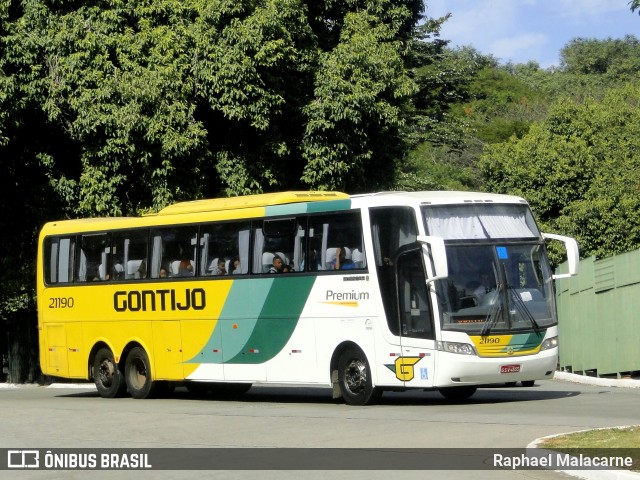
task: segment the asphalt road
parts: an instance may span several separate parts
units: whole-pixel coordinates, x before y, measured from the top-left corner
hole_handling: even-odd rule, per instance
[[[100,398],[94,389],[57,388],[30,386],[0,388],[0,448],[76,448],[109,449],[250,447],[374,449],[397,448],[524,448],[535,439],[544,436],[587,429],[639,424],[640,389],[585,385],[555,380],[537,382],[534,387],[497,387],[481,389],[466,403],[458,404],[446,400],[436,392],[385,393],[379,406],[355,407],[334,402],[328,389],[255,386],[238,400],[221,400],[213,397],[195,398],[184,389],[178,389],[168,398],[145,400]],[[425,478],[522,479],[569,479],[564,473],[540,470],[440,471],[271,471],[173,471],[91,471],[92,478],[286,478],[351,479]],[[87,471],[8,471],[12,478],[87,478]]]

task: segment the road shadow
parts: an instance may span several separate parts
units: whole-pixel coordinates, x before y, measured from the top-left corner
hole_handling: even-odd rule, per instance
[[[413,406],[418,405],[472,405],[514,403],[570,398],[580,395],[581,391],[564,391],[550,390],[538,385],[531,387],[510,387],[490,385],[479,388],[471,398],[460,401],[449,400],[444,397],[437,391],[409,390],[401,392],[385,391],[377,405]],[[247,392],[241,395],[216,394],[216,393],[195,394],[182,387],[176,388],[173,392],[151,399],[146,399],[141,401],[160,401],[165,399],[188,401],[222,401],[250,403],[265,403],[298,404],[312,403],[319,404],[343,404],[342,399],[333,399],[330,388],[299,387],[289,386],[278,387],[268,386],[254,386]],[[84,391],[80,392],[59,393],[55,397],[68,398],[101,398],[96,391]],[[132,400],[127,394],[120,398]]]

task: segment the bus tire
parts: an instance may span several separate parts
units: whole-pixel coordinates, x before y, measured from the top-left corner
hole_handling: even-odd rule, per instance
[[[362,351],[357,348],[351,347],[342,352],[338,361],[338,382],[341,394],[346,403],[350,405],[369,405],[378,401],[382,393],[381,389],[373,387],[372,382],[372,372],[368,360]]]
[[[93,374],[94,380],[97,390],[101,397],[106,398],[114,398],[122,395],[125,390],[125,384],[123,376],[119,369],[112,352],[109,348],[100,348],[96,354],[93,366]]]
[[[472,396],[476,391],[478,387],[468,386],[461,386],[459,387],[443,387],[438,389],[441,395],[443,395],[446,399],[454,401],[461,401],[466,400]]]
[[[150,363],[147,355],[144,349],[140,347],[134,347],[127,356],[125,364],[125,380],[128,392],[133,398],[140,399],[151,398],[155,392],[156,382],[152,380]]]

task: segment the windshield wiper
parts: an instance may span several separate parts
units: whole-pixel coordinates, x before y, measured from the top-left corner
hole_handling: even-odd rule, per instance
[[[537,322],[524,302],[519,294],[514,290],[516,289],[509,288],[511,292],[511,297],[514,301],[515,306],[522,316],[526,318],[531,324],[536,334],[539,334],[540,328]]]
[[[492,304],[488,314],[484,323],[483,324],[482,329],[480,333],[481,336],[485,336],[489,334],[492,328],[500,317],[502,313],[503,309],[502,292],[502,285],[499,281],[495,293],[495,302]]]

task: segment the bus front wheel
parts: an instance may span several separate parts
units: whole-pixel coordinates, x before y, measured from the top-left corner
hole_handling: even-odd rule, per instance
[[[371,368],[366,357],[362,351],[356,348],[348,348],[340,355],[338,363],[338,379],[340,392],[346,403],[350,405],[367,405],[372,404],[379,400],[382,392],[381,389],[373,387],[372,382]]]
[[[127,356],[125,364],[125,380],[128,391],[133,398],[142,399],[151,397],[155,391],[156,384],[152,379],[149,359],[144,349],[140,347],[134,347]]]
[[[109,348],[101,348],[96,354],[94,361],[93,375],[95,384],[98,392],[103,398],[113,398],[122,395],[125,389],[125,385],[123,377],[116,362],[113,354]]]

